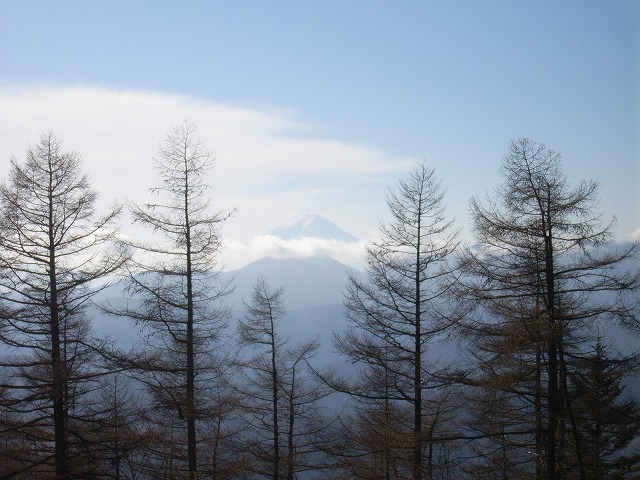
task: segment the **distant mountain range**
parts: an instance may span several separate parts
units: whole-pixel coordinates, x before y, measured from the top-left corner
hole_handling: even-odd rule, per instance
[[[331,338],[333,330],[342,330],[345,325],[343,301],[350,268],[329,256],[323,257],[293,258],[261,258],[237,270],[220,272],[219,279],[222,283],[230,282],[236,289],[222,300],[232,308],[230,320],[231,329],[235,329],[235,319],[240,318],[245,314],[244,302],[250,303],[254,285],[259,278],[263,276],[272,288],[283,288],[286,313],[282,321],[282,330],[296,342],[308,338],[318,336],[322,339],[324,355],[328,358],[328,353],[331,349]],[[98,311],[93,311],[94,327],[101,336],[108,334],[122,346],[129,347],[136,337],[139,330],[126,319],[110,317]],[[123,283],[118,283],[100,292],[95,298],[96,303],[109,302],[115,305],[123,305],[126,301],[122,291]]]
[[[349,267],[327,256],[302,258],[262,258],[234,271],[222,271],[220,277],[221,282],[231,281],[236,289],[224,300],[232,310],[228,318],[230,337],[234,339],[238,320],[246,315],[246,308],[243,302],[251,303],[252,288],[262,275],[273,288],[283,287],[286,312],[280,320],[278,330],[282,339],[289,339],[292,346],[317,337],[320,343],[320,348],[312,362],[316,368],[331,368],[347,377],[354,375],[358,367],[336,353],[333,343],[334,333],[344,332],[349,327],[343,302],[350,271]],[[123,350],[134,346],[142,330],[126,319],[109,317],[95,310],[92,315],[95,331],[102,337],[108,334]],[[464,351],[466,342],[445,336],[429,344],[428,349],[429,361],[442,365],[452,365],[470,358]],[[626,354],[638,352],[638,339],[627,331],[615,325],[608,325],[606,333],[607,343],[611,343],[614,350]],[[98,294],[97,302],[108,300],[121,305],[127,301],[123,296],[120,285],[115,285]],[[626,393],[634,398],[640,397],[640,382],[637,377],[625,378]],[[293,230],[304,231],[304,224],[314,224],[318,219],[301,217],[299,226],[292,222]],[[330,408],[337,408],[339,400],[328,400]],[[603,292],[595,297],[615,295],[615,292]],[[622,267],[631,267],[635,261],[630,259]],[[616,247],[612,244],[601,246],[606,249]]]
[[[244,315],[244,302],[250,302],[254,285],[260,277],[264,277],[272,288],[284,288],[285,307],[287,311],[285,323],[287,331],[297,340],[305,338],[309,335],[321,334],[325,341],[329,341],[333,328],[341,329],[344,325],[343,303],[345,287],[348,281],[349,267],[328,256],[314,256],[302,258],[280,258],[264,257],[236,270],[221,272],[219,279],[223,284],[228,282],[235,287],[233,292],[223,299],[233,309],[231,325],[235,323],[233,319]],[[315,238],[348,242],[358,242],[357,238],[351,235],[320,215],[315,214],[300,216],[268,233],[286,240],[301,238]],[[132,341],[136,328],[131,325],[128,320],[109,317],[94,311],[96,330],[103,334],[107,333],[126,344]],[[99,303],[106,301],[121,304],[126,301],[122,291],[123,283],[118,283],[99,293],[95,299]]]
[[[275,236],[284,240],[290,240],[307,237],[334,240],[350,243],[360,241],[356,237],[348,233],[320,215],[316,214],[307,214],[296,217],[287,223],[272,230],[266,234]]]
[[[350,272],[361,273],[326,255],[302,258],[261,258],[239,269],[220,272],[220,281],[235,284],[235,289],[225,300],[233,310],[230,316],[230,334],[236,327],[236,320],[243,317],[246,311],[243,302],[250,303],[253,287],[260,277],[264,277],[272,288],[283,287],[286,312],[281,323],[281,332],[295,343],[318,336],[322,346],[316,359],[318,365],[339,364],[342,371],[348,371],[349,365],[335,355],[331,340],[334,331],[343,331],[347,325],[343,303],[345,291]],[[348,241],[356,241],[353,237],[319,215],[304,215],[274,230],[270,233],[288,239],[310,237]],[[132,325],[128,320],[109,317],[95,311],[94,326],[97,332],[102,335],[109,334],[123,346],[128,347],[135,341],[140,329]],[[614,347],[624,353],[636,351],[638,347],[637,339],[618,327],[609,327],[607,337],[614,342]],[[450,340],[445,339],[430,346],[430,353],[441,361],[454,360],[460,347]],[[117,304],[125,301],[120,285],[115,285],[98,294],[96,302],[109,300]],[[628,390],[640,396],[640,383],[635,381],[628,384]],[[637,260],[630,259],[619,268],[632,267]],[[605,249],[615,249],[615,244],[600,246]],[[598,295],[606,296],[615,294],[615,292],[604,292]]]

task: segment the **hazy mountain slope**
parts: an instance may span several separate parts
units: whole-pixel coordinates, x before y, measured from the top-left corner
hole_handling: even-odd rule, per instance
[[[250,301],[253,285],[260,276],[264,276],[272,287],[283,287],[287,312],[282,321],[282,330],[294,343],[318,335],[323,345],[318,359],[319,363],[337,361],[331,344],[332,330],[341,331],[347,326],[343,304],[345,287],[348,280],[349,267],[329,257],[313,257],[309,258],[263,258],[251,263],[240,269],[220,274],[220,281],[232,280],[237,288],[224,300],[234,309],[230,321],[230,333],[234,332],[236,320],[244,313],[242,300]],[[97,313],[94,318],[94,326],[100,335],[110,334],[124,346],[129,346],[136,335],[136,327],[132,327],[127,320],[113,318]],[[623,329],[608,324],[606,330],[602,332],[615,349],[627,354],[639,350],[638,337]],[[458,347],[452,342],[442,341],[430,346],[429,351],[431,355],[444,361],[454,360]],[[103,301],[107,299],[116,303],[124,301],[120,287],[116,285],[101,292],[97,298]],[[638,268],[638,259],[628,259],[620,268]],[[593,295],[594,300],[617,295],[614,291]],[[636,394],[640,389],[635,381],[629,388]],[[601,246],[606,251],[621,246],[612,244]]]
[[[230,300],[235,304],[241,304],[242,300],[250,301],[252,289],[258,277],[263,276],[272,287],[283,287],[286,301],[287,309],[297,309],[342,303],[344,290],[348,277],[348,267],[341,263],[329,257],[293,258],[278,259],[268,257],[257,260],[238,270],[224,274],[233,276],[236,289]]]

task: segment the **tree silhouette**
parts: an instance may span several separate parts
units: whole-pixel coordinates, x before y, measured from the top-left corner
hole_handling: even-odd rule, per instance
[[[11,435],[19,435],[35,447],[24,453],[29,457],[22,465],[25,470],[45,475],[52,461],[58,479],[79,474],[89,465],[79,458],[88,452],[86,437],[89,422],[83,401],[91,392],[93,383],[100,372],[96,370],[95,356],[99,346],[92,339],[86,309],[88,302],[106,283],[107,277],[118,270],[127,259],[127,251],[112,248],[116,233],[113,224],[121,209],[116,205],[105,216],[98,216],[95,207],[97,194],[91,187],[88,177],[82,173],[82,160],[76,152],[63,152],[60,141],[50,133],[42,136],[38,144],[28,150],[25,160],[11,159],[9,178],[0,187],[0,294],[2,325],[0,337],[9,348],[2,351],[2,409],[14,422]]]
[[[618,248],[604,243],[612,238],[613,221],[603,226],[597,208],[597,186],[595,182],[583,181],[572,187],[562,169],[560,155],[541,144],[523,138],[511,142],[502,164],[503,186],[483,203],[475,196],[471,202],[471,215],[478,244],[463,253],[462,267],[466,274],[457,295],[477,301],[477,315],[469,317],[465,325],[475,344],[480,376],[475,382],[489,392],[499,393],[505,403],[498,416],[484,420],[504,425],[503,437],[512,448],[522,448],[536,464],[536,478],[561,479],[570,467],[561,455],[568,435],[573,435],[578,446],[575,451],[577,472],[585,479],[585,454],[579,446],[579,433],[568,390],[571,358],[597,329],[598,322],[611,319],[637,329],[637,299],[634,295],[640,285],[638,268],[625,268],[624,262],[638,253],[638,242]]]
[[[215,406],[209,402],[216,396],[209,393],[216,385],[223,368],[218,360],[226,318],[226,310],[220,299],[230,291],[228,285],[217,282],[217,256],[220,246],[219,227],[229,216],[211,210],[206,177],[213,160],[197,135],[196,125],[186,121],[167,136],[155,161],[160,185],[151,191],[159,201],[142,205],[130,204],[133,221],[153,231],[153,240],[145,243],[130,243],[135,250],[126,292],[133,301],[124,308],[109,307],[110,313],[128,317],[142,327],[144,350],[136,352],[125,361],[125,366],[143,374],[138,377],[146,386],[156,408],[170,414],[165,427],[169,433],[163,439],[171,444],[167,451],[176,456],[179,464],[185,460],[181,452],[186,444],[186,468],[189,478],[196,478],[198,467],[198,424],[207,421]],[[184,436],[179,432],[183,426],[186,430]]]
[[[327,432],[327,423],[321,414],[318,402],[328,394],[326,389],[314,382],[305,372],[307,364],[312,358],[320,346],[315,339],[305,340],[293,345],[281,331],[280,323],[285,312],[283,289],[271,287],[262,276],[255,284],[250,302],[245,303],[246,314],[238,323],[239,343],[244,352],[239,358],[243,381],[236,383],[245,412],[246,426],[240,436],[240,449],[249,453],[252,471],[260,476],[277,480],[283,478],[291,480],[303,471],[324,469],[325,465],[321,459],[322,436]]]
[[[458,245],[457,231],[446,217],[443,204],[444,191],[434,172],[422,162],[410,172],[408,179],[400,181],[397,189],[391,189],[386,199],[392,221],[381,224],[381,240],[371,243],[366,250],[366,279],[352,274],[346,292],[346,308],[349,325],[345,332],[336,336],[335,345],[339,352],[361,367],[353,381],[346,381],[334,375],[325,379],[331,386],[371,406],[363,411],[382,411],[384,416],[375,423],[394,427],[381,439],[394,439],[396,446],[388,445],[382,458],[404,457],[403,463],[411,467],[402,475],[416,479],[432,478],[434,469],[433,445],[435,441],[434,430],[439,425],[433,408],[440,403],[436,395],[427,397],[425,393],[434,392],[450,382],[442,366],[438,366],[427,356],[430,344],[452,326],[454,319],[445,298],[449,284],[444,281],[452,272],[450,257]],[[398,464],[390,465],[386,459],[380,469],[400,468]],[[400,452],[410,451],[410,459]],[[397,418],[392,423],[382,418]]]

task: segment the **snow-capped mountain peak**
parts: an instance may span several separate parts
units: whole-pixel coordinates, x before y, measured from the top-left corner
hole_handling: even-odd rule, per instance
[[[346,242],[358,242],[357,238],[343,230],[331,222],[320,215],[316,214],[306,214],[294,218],[285,224],[278,227],[267,233],[285,240],[290,240],[298,238],[309,237],[336,240]]]

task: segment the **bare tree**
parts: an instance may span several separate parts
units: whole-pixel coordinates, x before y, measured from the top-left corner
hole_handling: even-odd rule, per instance
[[[225,323],[226,311],[220,299],[229,292],[229,285],[218,282],[217,257],[220,246],[219,227],[231,215],[212,211],[206,177],[212,165],[212,157],[198,137],[196,125],[185,121],[182,125],[175,127],[166,138],[155,161],[160,183],[152,191],[159,201],[142,205],[130,204],[134,222],[153,231],[153,241],[132,244],[137,254],[131,267],[127,290],[133,301],[125,308],[110,308],[110,313],[129,317],[142,327],[144,351],[136,353],[127,366],[144,374],[139,378],[144,382],[157,408],[170,414],[166,428],[172,432],[164,437],[175,441],[168,450],[178,456],[178,463],[182,462],[181,446],[186,444],[186,468],[189,478],[196,478],[199,465],[197,424],[206,420],[214,407],[209,401],[216,396],[208,394],[215,386],[221,370],[218,360]],[[182,425],[187,428],[184,438],[178,433]]]
[[[247,413],[246,417],[247,425],[240,437],[240,448],[250,453],[249,463],[255,466],[251,469],[258,475],[276,480],[283,478],[292,479],[301,472],[311,470],[318,471],[325,467],[321,459],[319,440],[327,426],[317,403],[328,394],[325,388],[311,380],[305,372],[307,362],[313,357],[320,344],[314,339],[292,346],[289,339],[280,332],[280,323],[285,312],[284,303],[284,292],[282,288],[272,288],[262,276],[255,284],[251,301],[245,304],[246,314],[238,323],[239,342],[245,353],[240,359],[243,382],[237,382],[237,388],[242,392],[241,400]]]
[[[25,468],[44,475],[52,459],[57,478],[69,478],[83,467],[82,462],[73,460],[86,445],[83,439],[84,424],[82,399],[92,390],[90,384],[96,376],[94,357],[97,346],[92,341],[86,311],[87,302],[105,285],[107,277],[119,269],[127,259],[127,251],[111,249],[116,233],[113,224],[121,209],[116,205],[105,216],[97,216],[95,206],[97,196],[82,168],[81,156],[74,152],[63,152],[60,141],[50,133],[42,136],[38,144],[28,150],[25,161],[12,158],[8,180],[0,186],[0,263],[1,339],[9,348],[4,350],[0,364],[2,368],[3,410],[17,421],[12,430],[28,438],[36,448]]]
[[[253,406],[259,412],[253,417],[262,419],[269,418],[268,428],[271,438],[271,442],[269,446],[270,455],[260,452],[256,452],[257,456],[263,459],[269,458],[271,466],[271,479],[276,480],[280,479],[280,413],[279,402],[280,398],[279,389],[280,380],[279,369],[279,358],[284,341],[277,336],[276,324],[284,313],[284,292],[282,288],[272,290],[264,278],[260,278],[254,287],[251,303],[246,305],[247,311],[246,319],[239,320],[239,340],[241,346],[249,346],[258,351],[247,363],[254,374],[246,378],[256,387],[251,390],[267,390],[268,401],[264,402],[270,411],[268,416],[261,406]],[[252,397],[262,398],[261,393],[255,393]]]
[[[150,443],[158,441],[150,434],[152,427],[145,419],[145,409],[147,405],[136,383],[121,372],[116,372],[102,377],[92,405],[92,414],[96,419],[95,426],[92,430],[95,447],[91,460],[94,466],[93,477],[120,480],[132,480],[140,478],[146,467],[147,458],[146,453]]]
[[[425,392],[432,392],[449,382],[442,368],[428,358],[429,345],[453,325],[453,311],[445,300],[448,283],[444,281],[452,272],[450,257],[458,245],[457,231],[445,214],[443,189],[433,170],[422,161],[411,171],[407,180],[401,180],[397,189],[390,189],[387,199],[391,222],[381,224],[381,240],[370,244],[366,249],[367,258],[366,279],[352,274],[346,293],[346,305],[349,327],[344,333],[336,336],[335,347],[353,362],[361,366],[354,381],[348,382],[334,377],[327,380],[333,387],[367,403],[375,403],[388,419],[401,414],[403,421],[394,421],[394,430],[408,424],[409,434],[398,435],[396,431],[382,437],[399,439],[397,450],[410,450],[410,475],[413,479],[432,478],[434,465],[433,449],[424,447],[435,441],[433,430],[438,422],[424,421],[434,413],[428,406],[437,396],[428,397]]]
[[[483,203],[475,196],[471,202],[471,215],[479,245],[467,249],[462,259],[466,276],[458,293],[477,301],[478,315],[469,318],[466,325],[476,345],[476,354],[483,368],[478,383],[510,397],[511,412],[534,423],[525,427],[512,416],[509,430],[503,432],[508,444],[534,454],[537,478],[561,479],[570,466],[561,455],[569,431],[576,444],[576,466],[581,478],[586,479],[584,453],[569,390],[571,379],[570,360],[578,355],[585,339],[593,338],[600,321],[615,320],[633,329],[637,329],[637,291],[640,279],[638,268],[627,268],[624,263],[638,253],[638,242],[617,248],[606,244],[612,237],[613,221],[603,226],[597,208],[597,184],[585,180],[572,187],[562,170],[560,155],[540,144],[524,138],[511,142],[501,165],[505,184]]]

